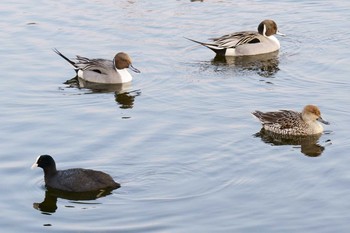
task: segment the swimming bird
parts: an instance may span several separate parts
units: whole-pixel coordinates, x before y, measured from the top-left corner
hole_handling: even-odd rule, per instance
[[[260,120],[264,129],[278,134],[289,135],[310,135],[319,134],[323,132],[323,127],[319,122],[327,125],[330,123],[322,119],[320,110],[317,106],[313,105],[306,105],[301,113],[296,111],[288,110],[281,110],[273,112],[266,112],[256,111],[251,113]]]
[[[131,59],[129,55],[123,52],[120,52],[116,54],[113,60],[101,59],[91,59],[77,55],[76,57],[76,61],[72,61],[56,49],[52,49],[56,53],[72,65],[73,65],[78,77],[84,80],[92,83],[113,84],[118,84],[130,82],[132,81],[132,77],[126,68],[129,68],[136,73],[140,73],[140,71],[134,67],[132,65]]]
[[[214,42],[208,43],[202,42],[187,38],[188,39],[196,43],[198,43],[214,51],[217,55],[222,56],[245,56],[262,54],[269,53],[276,51],[280,49],[280,44],[278,40],[274,35],[276,34],[285,36],[277,30],[277,24],[273,20],[267,19],[261,22],[258,26],[257,31],[245,31],[237,32],[229,34],[216,38],[210,38]]]
[[[119,183],[115,182],[111,176],[101,171],[97,171],[89,169],[78,168],[74,168],[65,170],[57,170],[55,160],[49,155],[42,155],[37,158],[36,162],[32,166],[32,168],[41,167],[44,171],[44,175],[45,183],[46,187],[55,189],[63,191],[74,192],[89,192],[109,189],[110,190],[115,189],[120,187]]]

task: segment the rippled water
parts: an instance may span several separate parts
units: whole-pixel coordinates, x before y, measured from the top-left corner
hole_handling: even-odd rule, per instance
[[[0,86],[1,158],[0,170],[2,193],[0,199],[2,231],[7,232],[118,232],[347,232],[350,227],[350,208],[349,134],[350,128],[349,41],[350,3],[343,1],[192,1],[35,1],[6,1],[1,1],[0,41],[2,81]],[[106,171],[123,185],[106,196],[93,200],[74,200],[45,191],[42,171],[28,169],[39,154],[52,154],[59,168],[83,167]],[[254,60],[228,59],[214,59],[213,52],[183,38],[187,37],[204,41],[208,38],[239,30],[254,30],[260,21],[272,17],[286,37],[279,37],[282,46],[279,54]],[[118,51],[126,51],[132,56],[134,66],[141,70],[142,74],[133,74],[134,80],[130,86],[114,87],[109,90],[97,90],[72,88],[62,83],[74,76],[73,68],[53,52],[51,48],[56,48],[69,57],[80,56],[110,58]],[[319,106],[325,119],[332,123],[321,137],[308,139],[302,142],[266,136],[260,133],[260,123],[249,114],[256,109],[265,111],[283,108],[301,110],[304,105],[312,103]]]

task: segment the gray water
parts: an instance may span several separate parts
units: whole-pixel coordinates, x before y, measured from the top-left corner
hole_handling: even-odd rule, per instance
[[[346,1],[184,1],[115,1],[111,0],[79,1],[13,1],[5,0],[0,3],[0,62],[1,74],[0,97],[0,160],[1,209],[0,222],[1,232],[348,232],[350,228],[350,158],[349,153],[350,111],[349,56],[350,3]],[[55,158],[58,168],[82,167],[105,171],[123,186],[109,195],[93,200],[71,200],[45,191],[42,169],[29,170],[39,154],[50,154]],[[273,18],[287,37],[278,37],[282,47],[277,55],[256,61],[234,60],[215,60],[212,51],[188,41],[184,37],[205,41],[209,38],[240,30],[254,30],[264,18]],[[71,66],[53,52],[51,48],[56,48],[71,59],[77,54],[93,58],[112,58],[116,52],[125,51],[131,55],[134,65],[143,72],[135,75],[132,84],[120,90],[97,90],[72,88],[62,83],[76,75]],[[250,113],[255,110],[301,109],[305,104],[317,104],[320,108],[324,119],[330,122],[322,136],[303,143],[275,138],[267,138],[259,135],[261,125]]]

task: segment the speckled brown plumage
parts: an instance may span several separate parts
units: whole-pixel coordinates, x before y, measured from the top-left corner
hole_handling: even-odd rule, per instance
[[[282,110],[271,112],[266,112],[256,111],[252,113],[252,114],[259,119],[262,124],[264,129],[275,133],[289,135],[307,135],[318,134],[323,132],[323,127],[319,122],[326,124],[330,124],[322,119],[320,111],[317,106],[312,105],[308,105],[304,107],[302,113],[290,110]]]

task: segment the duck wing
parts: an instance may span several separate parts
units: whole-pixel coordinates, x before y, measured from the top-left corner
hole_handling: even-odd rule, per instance
[[[77,56],[77,62],[75,63],[78,68],[84,71],[86,71],[86,70],[108,75],[110,72],[110,71],[115,69],[111,60],[103,59],[90,59],[85,57],[79,56]]]
[[[300,121],[301,115],[300,113],[288,110],[278,110],[280,111],[270,112],[266,112],[256,111],[252,113],[255,116],[261,121],[262,125],[273,125],[279,128],[280,129],[289,129],[295,127],[296,123]]]
[[[244,31],[242,32],[237,32],[229,34],[216,38],[210,38],[210,40],[212,40],[216,46],[226,48],[235,48],[238,46],[246,44],[259,43],[261,42],[261,36],[259,33],[251,31]]]

